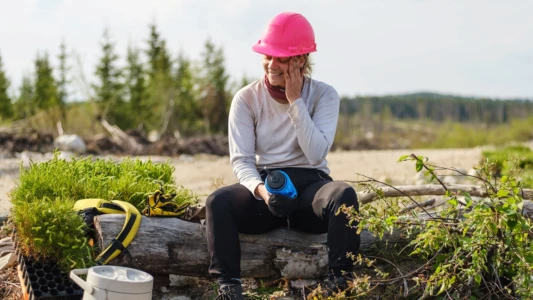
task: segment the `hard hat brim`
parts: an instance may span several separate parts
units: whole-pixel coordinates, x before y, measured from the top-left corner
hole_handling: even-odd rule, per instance
[[[272,45],[258,43],[252,46],[252,50],[257,53],[269,56],[276,57],[289,57],[306,54],[314,52],[316,52],[316,49],[308,50],[301,50],[289,51],[286,49],[282,49],[275,47]]]

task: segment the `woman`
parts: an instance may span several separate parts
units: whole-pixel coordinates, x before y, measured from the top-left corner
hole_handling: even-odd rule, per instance
[[[333,181],[329,175],[326,158],[334,139],[339,111],[339,97],[335,89],[328,85],[310,78],[309,53],[316,51],[314,32],[306,18],[299,14],[286,12],[278,15],[271,20],[261,40],[251,48],[263,56],[264,78],[241,89],[233,99],[229,115],[230,163],[240,183],[219,189],[209,196],[206,203],[207,242],[211,260],[209,273],[218,279],[221,294],[232,299],[242,299],[242,288],[240,282],[240,247],[238,233],[261,234],[286,225],[289,217],[291,227],[310,233],[328,233],[327,241],[330,273],[327,283],[330,288],[346,288],[345,271],[351,271],[353,262],[345,256],[347,252],[356,253],[361,242],[354,228],[349,228],[345,214],[334,215],[342,204],[359,208],[355,190],[346,183]],[[285,171],[293,183],[298,195],[296,199],[270,194],[263,183],[267,174],[263,168]]]

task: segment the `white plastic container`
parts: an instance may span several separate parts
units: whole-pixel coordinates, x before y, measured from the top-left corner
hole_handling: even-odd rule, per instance
[[[107,266],[97,266],[86,269],[73,269],[70,273],[70,278],[84,290],[83,300],[89,300],[152,300],[153,278],[150,274],[139,270],[118,266]],[[86,282],[78,275],[86,275],[87,275]]]

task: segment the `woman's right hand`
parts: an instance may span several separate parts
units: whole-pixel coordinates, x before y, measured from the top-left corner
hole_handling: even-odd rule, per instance
[[[278,217],[284,217],[289,215],[297,208],[298,204],[297,199],[292,199],[282,195],[275,194],[270,196],[268,204],[269,209],[272,214]]]
[[[256,196],[258,196],[262,198],[268,206],[268,202],[271,195],[268,191],[263,183],[260,183],[256,188],[254,192]]]

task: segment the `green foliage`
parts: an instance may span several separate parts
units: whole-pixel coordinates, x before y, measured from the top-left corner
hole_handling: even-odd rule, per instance
[[[449,95],[430,93],[417,93],[412,94],[381,96],[361,96],[350,98],[343,98],[341,101],[341,113],[345,115],[378,115],[387,108],[395,119],[404,120],[421,120],[428,119],[439,122],[445,121],[482,123],[488,125],[506,123],[514,119],[519,119],[529,117],[533,111],[533,101],[521,99],[511,99],[502,101],[495,99],[464,97]]]
[[[173,129],[178,131],[183,134],[188,135],[198,132],[202,129],[201,122],[202,119],[198,103],[198,94],[196,86],[196,79],[192,65],[192,62],[186,57],[184,53],[179,53],[177,60],[177,68],[175,77],[175,81],[177,92],[176,102],[174,108],[174,114],[170,121],[171,123],[169,126]]]
[[[488,160],[494,163],[494,167],[491,171],[493,175],[498,177],[505,176],[514,176],[516,171],[520,171],[520,177],[521,185],[527,188],[533,188],[533,151],[528,147],[518,145],[516,146],[510,146],[491,151],[483,151],[483,158]]]
[[[417,288],[410,289],[410,294],[430,296],[439,295],[455,299],[474,297],[474,299],[492,297],[508,297],[515,296],[528,298],[533,288],[533,282],[530,274],[533,267],[533,256],[530,251],[533,244],[533,230],[532,221],[521,213],[523,203],[520,182],[515,177],[506,176],[496,179],[492,177],[496,165],[489,160],[477,168],[479,176],[475,176],[486,189],[486,197],[472,198],[468,193],[458,194],[450,192],[444,184],[441,184],[446,191],[447,206],[439,211],[425,212],[427,216],[421,219],[417,214],[401,215],[398,206],[385,197],[380,189],[369,186],[383,203],[382,210],[376,209],[377,203],[368,204],[362,207],[359,214],[350,208],[344,208],[352,222],[359,221],[359,231],[364,228],[381,237],[395,228],[399,228],[412,238],[410,245],[404,249],[412,251],[410,256],[427,261],[424,265],[403,277],[414,281]],[[424,170],[437,181],[436,170],[440,168],[430,165],[424,157],[412,155],[401,156],[399,161],[414,161],[416,172]],[[394,279],[384,278],[371,283],[388,282]],[[514,147],[518,151],[530,152],[520,147]],[[408,201],[416,201],[409,197]]]
[[[21,119],[29,117],[35,114],[37,110],[33,104],[35,91],[33,83],[31,77],[25,74],[22,79],[22,83],[19,90],[19,95],[16,101],[13,105],[14,109],[14,119]]]
[[[159,32],[158,33],[156,24],[150,24],[149,27],[150,32],[150,36],[148,40],[147,39],[148,47],[146,53],[148,57],[148,61],[149,67],[148,72],[150,77],[150,81],[153,82],[156,76],[160,71],[161,53],[161,40]]]
[[[68,97],[68,91],[67,87],[71,80],[68,77],[68,73],[70,69],[67,62],[68,56],[65,42],[63,41],[60,46],[60,52],[58,56],[59,64],[58,71],[59,75],[57,81],[59,102],[63,107],[67,101]]]
[[[204,46],[204,51],[202,54],[203,63],[202,88],[204,92],[201,98],[201,109],[207,133],[214,133],[227,132],[227,120],[230,102],[228,92],[228,82],[229,78],[224,63],[223,48],[217,48],[213,41],[207,40]]]
[[[169,122],[173,119],[173,115],[176,99],[177,90],[172,75],[172,60],[166,46],[166,41],[160,37],[155,23],[150,26],[150,36],[148,40],[148,48],[147,52],[148,58],[148,104],[150,113],[143,117],[144,123],[148,129],[154,129],[159,131],[164,134],[174,129],[169,127]]]
[[[45,162],[31,164],[29,168],[21,170],[20,183],[12,192],[11,199],[13,205],[12,212],[17,230],[22,243],[22,247],[27,254],[41,256],[59,261],[62,266],[81,267],[92,261],[85,248],[85,240],[81,218],[71,211],[76,200],[89,198],[116,199],[130,202],[141,211],[145,207],[147,196],[163,185],[165,192],[178,194],[173,200],[179,204],[197,203],[197,198],[190,190],[175,185],[173,176],[174,168],[169,164],[159,164],[148,161],[127,158],[119,162],[110,160],[86,158],[68,160],[60,159],[57,151],[52,159]]]
[[[122,74],[121,70],[116,65],[119,57],[115,52],[115,46],[111,39],[108,29],[105,29],[103,35],[103,41],[101,45],[102,49],[102,56],[96,68],[95,74],[98,82],[93,87],[96,94],[96,98],[101,115],[109,119],[112,123],[124,128],[121,111],[123,109],[122,102],[123,102],[122,95],[123,84],[121,83]]]
[[[82,218],[72,209],[72,202],[59,198],[52,200],[48,197],[44,197],[31,202],[20,202],[14,209],[14,221],[16,225],[18,235],[23,246],[21,247],[27,256],[34,256],[38,259],[44,258],[58,261],[62,269],[67,270],[73,268],[85,268],[94,265],[92,257],[92,250],[87,240],[84,235],[86,225]]]
[[[146,103],[148,94],[147,93],[147,85],[145,77],[145,71],[142,63],[140,59],[140,50],[129,46],[127,56],[126,79],[125,89],[126,97],[129,102],[129,109],[132,121],[130,125],[137,124],[143,124],[147,116],[150,112],[150,106]]]
[[[2,57],[0,55],[0,123],[6,120],[11,118],[13,114],[13,110],[12,106],[11,99],[8,94],[8,90],[10,83],[5,74],[3,67]]]
[[[34,98],[33,103],[37,108],[42,109],[47,109],[58,106],[60,102],[57,85],[55,80],[53,76],[53,70],[51,66],[49,60],[48,55],[46,52],[43,56],[38,55],[35,61],[35,67]]]

